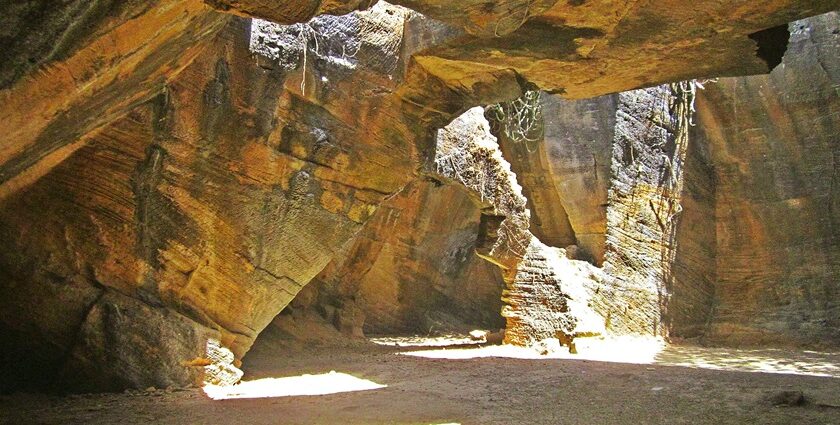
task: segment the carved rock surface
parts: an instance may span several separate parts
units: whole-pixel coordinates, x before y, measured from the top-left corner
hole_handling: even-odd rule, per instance
[[[500,134],[502,152],[511,163],[512,170],[521,184],[531,212],[531,232],[549,246],[562,247],[576,245],[582,249],[580,258],[589,258],[599,265],[603,263],[607,227],[606,218],[613,136],[615,132],[616,108],[617,96],[606,96],[578,101],[564,100],[557,96],[543,93],[540,99],[543,121],[543,136],[538,140],[525,143],[517,143]]]
[[[3,142],[0,146],[0,199],[5,198],[35,181],[87,143],[89,134],[112,122],[153,97],[197,56],[230,18],[211,11],[199,0],[175,1],[139,1],[117,2],[108,1],[32,2],[6,2],[0,10],[5,30],[17,33],[0,39],[0,50],[5,56],[0,67],[0,99],[6,111],[13,111],[0,124]]]
[[[332,342],[337,337],[327,330],[317,339],[310,333],[313,327],[333,327],[349,336],[458,331],[463,332],[478,328],[496,329],[504,325],[499,314],[502,305],[500,298],[504,285],[500,268],[474,254],[482,207],[464,187],[427,180],[419,180],[408,185],[398,194],[383,203],[344,253],[339,255],[319,274],[272,324],[287,334],[286,338],[308,341],[315,344]]]
[[[791,23],[791,46],[781,66],[767,76],[746,77],[708,82],[696,92],[696,113],[686,120],[673,113],[676,99],[666,86],[585,101],[561,101],[561,111],[581,110],[594,103],[602,105],[596,128],[614,128],[606,228],[606,258],[603,278],[592,283],[596,295],[589,299],[590,306],[605,319],[608,332],[666,335],[672,338],[694,338],[715,344],[831,347],[838,346],[835,284],[838,272],[836,163],[838,14],[830,14]],[[581,202],[583,197],[574,188],[543,185],[544,181],[574,180],[577,170],[550,167],[544,153],[549,147],[555,114],[546,112],[546,145],[529,152],[522,144],[505,143],[514,170],[523,170],[523,192],[540,194],[534,199],[563,199],[561,206],[541,206],[531,199],[538,219],[542,211],[566,212],[566,197]],[[572,117],[559,116],[565,133],[586,141],[595,128],[587,119],[575,124]],[[532,223],[535,233],[564,235],[562,226],[542,226]]]
[[[127,111],[122,106],[96,131],[74,126],[62,128],[61,135],[85,134],[75,153],[31,186],[9,194],[0,207],[0,230],[4,254],[0,260],[2,307],[0,324],[16,349],[4,353],[4,372],[35,384],[53,379],[59,369],[73,370],[80,376],[97,376],[103,389],[156,381],[159,387],[174,380],[192,384],[196,353],[179,349],[162,364],[131,349],[130,338],[114,340],[114,346],[102,347],[106,340],[89,338],[90,344],[77,342],[97,296],[114,291],[126,297],[125,303],[142,302],[152,310],[193,321],[241,360],[261,330],[349,243],[384,200],[419,178],[422,170],[433,161],[435,131],[473,103],[493,102],[519,93],[520,84],[510,71],[480,74],[454,91],[437,80],[407,68],[411,53],[427,42],[416,34],[403,34],[410,12],[386,5],[346,17],[323,17],[298,38],[282,37],[294,30],[218,15],[230,24],[167,85],[159,84],[151,102],[138,97]],[[82,361],[113,352],[123,353],[133,366]],[[351,307],[338,313],[339,327],[353,329],[361,310]],[[171,340],[173,346],[194,347],[194,339],[184,334],[183,341]],[[181,366],[185,372],[165,379],[155,370],[174,370]],[[104,315],[100,321],[113,328],[119,315]],[[168,335],[183,335],[175,329],[161,329]],[[352,52],[339,49],[343,45],[355,46]],[[58,383],[74,390],[74,382]],[[104,98],[104,107],[115,106]]]
[[[777,62],[788,31],[775,25],[837,7],[837,1],[700,2],[508,2],[492,3],[412,2],[441,23],[387,3],[346,16],[324,16],[290,27],[219,14],[198,0],[165,2],[66,2],[53,9],[43,0],[6,8],[1,99],[8,116],[0,123],[0,326],[9,350],[3,350],[3,386],[50,384],[78,390],[228,382],[239,378],[236,366],[260,332],[294,299],[317,315],[292,324],[301,336],[313,320],[328,323],[338,334],[425,329],[436,323],[495,322],[488,314],[501,278],[512,290],[531,239],[526,203],[508,177],[500,180],[496,149],[461,147],[460,130],[473,131],[468,121],[447,140],[475,169],[444,165],[437,131],[472,106],[518,98],[532,82],[567,98],[586,97],[690,77],[765,72]],[[698,100],[700,129],[686,133],[685,102],[666,87],[644,89],[573,105],[550,98],[542,105],[549,118],[545,146],[531,158],[509,146],[539,219],[532,229],[559,244],[574,243],[605,270],[577,264],[582,280],[569,290],[550,272],[540,272],[554,299],[561,331],[574,331],[591,310],[610,332],[706,336],[711,342],[837,343],[837,272],[837,14],[794,23],[792,50],[772,75],[711,83]],[[317,13],[367,8],[366,2],[286,2],[288,21],[302,21]],[[253,15],[249,1],[219,1],[214,5]],[[574,129],[574,116],[593,107],[606,109]],[[16,27],[15,18],[42,15],[45,20]],[[470,254],[472,249],[503,268],[504,274]],[[514,25],[495,25],[520,13],[525,17]],[[704,142],[686,146],[681,138],[688,134]],[[300,292],[316,275],[322,286]],[[20,34],[37,30],[47,33],[43,39]]]
[[[787,39],[784,25],[793,20],[830,11],[840,6],[839,2],[831,0],[811,1],[779,0],[760,3],[741,1],[734,4],[705,0],[689,3],[674,1],[646,2],[606,0],[589,1],[523,0],[486,1],[396,0],[396,4],[403,5],[454,27],[449,37],[443,37],[415,57],[419,65],[451,86],[477,72],[512,69],[528,80],[547,90],[559,92],[571,98],[585,98],[689,78],[728,75],[745,75],[767,72],[779,63]],[[257,0],[214,1],[210,4],[223,3],[225,10],[235,10],[265,18],[286,19],[291,8],[309,11],[300,15],[299,22],[304,22],[320,10],[319,1],[295,3]],[[352,10],[361,5],[355,0],[322,3]]]
[[[837,12],[791,23],[791,45],[782,65],[769,75],[721,80],[698,94],[699,127],[711,153],[716,185],[715,208],[717,235],[717,282],[715,294],[715,313],[707,338],[713,342],[729,344],[803,344],[833,346],[840,344],[840,309],[837,284],[840,274],[840,134],[840,34],[840,16]]]
[[[371,215],[378,204],[413,179],[419,161],[414,139],[427,134],[422,127],[412,127],[417,118],[398,119],[391,115],[403,110],[385,105],[397,101],[388,90],[373,92],[391,84],[388,75],[370,69],[310,63],[307,73],[327,77],[302,94],[301,81],[277,64],[258,63],[248,50],[250,22],[236,19],[202,55],[150,103],[143,104],[124,117],[90,136],[92,141],[27,190],[5,201],[0,212],[5,253],[2,261],[3,327],[20,336],[24,354],[52,348],[57,354],[74,348],[73,356],[54,355],[47,359],[51,367],[32,372],[49,375],[54,368],[77,369],[79,374],[98,375],[107,389],[157,379],[155,386],[166,386],[168,379],[192,382],[192,376],[160,372],[180,368],[180,361],[190,361],[197,355],[176,350],[159,364],[128,337],[109,342],[108,349],[127,355],[137,349],[128,370],[118,364],[76,361],[99,356],[101,339],[79,344],[74,329],[85,328],[86,305],[101,291],[115,291],[156,311],[183,317],[215,331],[215,337],[240,360],[262,328],[321,270]],[[160,333],[172,332],[172,344],[194,345],[192,338],[162,323]],[[100,320],[113,327],[119,315],[106,315]],[[370,90],[372,95],[359,98],[346,91]],[[362,62],[370,53],[363,44],[356,57]],[[354,125],[364,115],[367,126]],[[33,310],[30,299],[43,303]]]

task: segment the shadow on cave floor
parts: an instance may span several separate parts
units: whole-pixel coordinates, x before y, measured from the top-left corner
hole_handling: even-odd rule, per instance
[[[467,349],[436,338],[437,347],[417,345],[423,337],[406,346],[380,345],[358,340],[343,341],[342,345],[307,346],[289,350],[270,344],[258,344],[245,360],[246,381],[265,379],[262,387],[291,386],[289,394],[333,394],[252,398],[243,385],[235,399],[214,400],[198,389],[63,397],[18,395],[0,398],[0,423],[194,423],[369,424],[376,423],[437,424],[450,423],[473,424],[585,424],[741,424],[840,423],[840,374],[837,369],[840,353],[797,353],[779,350],[740,350],[671,346],[654,352],[647,362],[627,363],[587,360],[587,353],[573,358],[567,352],[542,356],[535,351],[501,346],[477,346],[461,338]],[[820,372],[834,377],[786,373],[750,372],[704,368],[705,364],[737,370],[753,363],[769,363],[769,358],[803,373]],[[786,390],[803,391],[806,402],[801,406],[774,407],[767,397]],[[627,357],[631,344],[607,345],[616,357]]]

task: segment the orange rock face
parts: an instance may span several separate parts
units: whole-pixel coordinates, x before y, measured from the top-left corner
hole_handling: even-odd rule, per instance
[[[272,70],[259,65],[248,49],[248,20],[235,20],[206,52],[154,99],[94,134],[88,144],[29,189],[3,203],[3,241],[15,254],[4,257],[4,326],[25,336],[21,351],[37,350],[44,345],[56,345],[55,353],[44,361],[65,363],[52,366],[75,370],[75,376],[97,375],[97,382],[140,387],[193,379],[193,375],[157,373],[157,366],[137,373],[80,359],[129,356],[133,349],[130,340],[75,342],[73,328],[110,327],[116,332],[133,332],[119,315],[92,314],[106,308],[122,312],[138,299],[148,306],[140,315],[173,315],[202,333],[213,335],[240,359],[259,332],[332,258],[361,227],[385,197],[397,192],[414,177],[418,156],[413,139],[424,133],[410,126],[411,120],[394,119],[399,109],[386,106],[395,100],[386,89],[379,96],[356,97],[360,104],[348,106],[351,95],[340,92],[388,87],[388,76],[371,70],[345,74],[309,70],[334,79],[310,85],[309,97],[302,96],[300,83],[279,66]],[[182,332],[184,339],[171,341],[169,365],[203,356],[204,346]],[[26,299],[30,297],[67,307],[42,316]],[[69,360],[60,353],[76,347]],[[154,341],[140,335],[136,336],[152,346]]]
[[[173,2],[157,1],[118,7],[97,19],[96,10],[83,17],[93,22],[64,21],[65,31],[47,32],[41,37],[58,37],[49,56],[41,59],[41,69],[35,68],[28,74],[3,79],[0,98],[6,110],[15,111],[0,123],[0,131],[4,136],[4,143],[0,147],[0,199],[7,197],[41,177],[87,142],[84,137],[120,117],[136,106],[149,100],[197,56],[229,18],[209,11],[199,0]],[[84,36],[75,33],[77,26],[88,25],[91,33]],[[9,50],[19,46],[11,40]],[[21,74],[22,69],[17,68],[11,75]],[[32,20],[48,19],[46,14]],[[13,9],[9,14],[20,13]]]
[[[91,390],[235,381],[241,374],[235,367],[259,334],[294,299],[298,300],[277,323],[291,338],[305,335],[317,321],[346,334],[428,330],[435,326],[497,325],[502,285],[509,300],[531,287],[554,285],[518,299],[520,340],[560,330],[568,333],[595,314],[608,332],[702,336],[722,342],[837,342],[837,210],[836,14],[793,25],[793,49],[771,76],[720,81],[699,94],[697,128],[687,134],[679,97],[662,86],[574,104],[551,97],[544,101],[545,141],[535,150],[501,141],[531,200],[533,223],[513,180],[500,178],[496,147],[465,148],[463,128],[441,139],[437,132],[471,107],[518,98],[535,84],[569,98],[582,98],[684,78],[762,72],[777,61],[788,32],[772,26],[838,6],[835,2],[659,2],[467,2],[404,1],[444,23],[383,3],[367,11],[284,26],[222,14],[206,5],[250,15],[281,14],[286,22],[301,22],[320,12],[343,13],[370,5],[355,1],[270,2],[181,0],[169,2],[128,2],[103,11],[73,0],[44,15],[72,17],[21,26],[52,31],[40,41],[17,30],[1,68],[3,116],[0,126],[0,325],[8,347],[0,364],[16,373],[1,384],[17,388],[22,383]],[[533,274],[518,266],[550,258],[583,274],[567,281],[539,266]],[[550,246],[532,250],[531,230],[550,244],[573,245],[565,253],[606,267],[567,262]],[[450,161],[440,160],[441,140],[449,142]],[[553,312],[570,313],[559,329]],[[32,14],[50,7],[35,1]],[[699,143],[684,145],[685,133]]]
[[[83,389],[81,376],[95,388],[163,386],[193,382],[210,373],[230,370],[223,364],[212,370],[183,366],[198,358],[207,358],[212,339],[240,360],[258,334],[346,245],[383,201],[419,177],[425,158],[432,159],[436,124],[446,122],[469,103],[504,96],[520,87],[511,73],[486,74],[453,92],[425,74],[406,71],[407,52],[423,44],[423,40],[402,35],[408,11],[383,8],[342,18],[324,18],[319,24],[340,30],[328,44],[320,30],[289,41],[283,29],[269,29],[235,18],[196,59],[167,85],[158,85],[153,101],[136,100],[118,120],[88,111],[91,119],[113,120],[94,132],[72,125],[65,130],[85,134],[76,152],[38,182],[5,198],[0,209],[4,249],[0,270],[4,279],[2,325],[13,341],[9,364],[33,357],[15,371],[31,384],[52,380],[56,374],[69,377],[58,384]],[[160,345],[161,338],[166,340],[166,357],[145,356],[135,351]],[[142,322],[166,324],[171,321],[174,328],[142,333],[135,327]],[[103,339],[96,329],[136,338]],[[265,55],[280,47],[292,57]],[[356,46],[351,55],[341,48],[344,43]],[[123,362],[99,362],[120,357]]]

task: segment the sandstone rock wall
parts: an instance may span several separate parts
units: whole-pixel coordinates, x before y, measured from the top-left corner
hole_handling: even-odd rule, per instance
[[[519,143],[503,138],[504,148],[512,160],[512,169],[522,176],[524,192],[535,197],[529,201],[537,213],[531,227],[536,235],[548,235],[550,240],[570,246],[569,256],[605,266],[600,270],[581,264],[545,260],[558,256],[534,243],[530,249],[535,255],[525,256],[524,275],[515,279],[522,288],[516,307],[524,310],[516,316],[540,316],[519,336],[522,341],[534,340],[533,335],[551,336],[555,328],[573,336],[576,322],[582,328],[600,329],[616,334],[639,334],[697,336],[708,321],[713,292],[714,252],[713,186],[708,156],[701,146],[693,144],[690,135],[690,107],[693,89],[686,84],[638,90],[584,101],[567,101],[545,93],[542,100],[545,138],[537,143]],[[562,296],[580,301],[576,311],[564,306],[533,313],[543,296],[547,304]],[[570,230],[552,223],[544,226],[539,217],[568,217]],[[552,327],[551,309],[562,319],[569,315],[566,326],[561,319]]]
[[[375,10],[339,18],[329,17],[293,30],[236,18],[205,49],[167,85],[160,85],[152,102],[138,98],[127,114],[102,118],[107,124],[96,131],[70,125],[62,135],[83,134],[78,151],[25,191],[11,191],[0,207],[3,254],[0,271],[4,275],[0,324],[16,349],[4,351],[4,385],[45,382],[72,389],[87,389],[77,376],[99,389],[192,383],[209,372],[236,377],[231,365],[207,360],[238,363],[259,333],[356,235],[381,202],[399,192],[433,161],[435,130],[471,105],[518,94],[520,84],[511,72],[484,73],[453,90],[436,79],[409,67],[410,54],[428,42],[416,34],[403,34],[405,28],[426,28],[424,19],[414,19],[408,11],[385,5]],[[144,322],[160,324],[161,328],[144,333],[137,327]],[[166,354],[153,355],[162,338],[166,340]],[[233,355],[219,354],[209,346],[230,349]],[[351,53],[338,48],[342,43],[355,47]],[[107,98],[101,106],[114,107]],[[106,337],[125,333],[127,338]]]
[[[180,1],[139,1],[117,2],[112,1],[26,2],[5,2],[1,10],[3,34],[0,38],[0,50],[4,55],[0,71],[0,98],[8,113],[0,125],[3,141],[0,147],[0,200],[31,184],[88,142],[88,135],[124,115],[137,106],[150,100],[200,54],[230,18],[211,11],[199,0]]]
[[[518,266],[531,243],[524,198],[492,193],[501,186],[458,177],[459,168],[436,170],[436,132],[472,106],[518,98],[534,83],[565,97],[580,98],[697,76],[736,75],[765,71],[777,63],[788,31],[778,24],[838,7],[837,1],[719,3],[509,2],[508,7],[482,7],[476,2],[411,1],[444,24],[384,3],[370,10],[341,17],[327,16],[289,27],[217,14],[198,0],[168,2],[66,2],[54,9],[43,0],[5,7],[1,99],[7,114],[0,124],[0,299],[0,326],[11,348],[2,351],[3,385],[60,383],[85,390],[191,383],[211,373],[215,379],[236,379],[235,366],[264,327],[321,271],[326,291],[303,291],[302,305],[321,305],[321,319],[347,332],[425,328],[440,317],[428,313],[460,308],[465,319],[484,321],[500,276],[465,251],[468,245],[504,269],[506,283],[515,286]],[[570,130],[574,115],[546,131],[548,143],[538,156],[516,164],[534,198],[535,230],[559,245],[574,242],[597,263],[604,259],[606,278],[591,278],[566,291],[552,272],[538,273],[566,302],[598,313],[608,331],[696,336],[709,323],[709,341],[836,343],[837,315],[837,16],[833,14],[792,25],[793,49],[771,76],[723,81],[701,92],[699,146],[685,145],[685,103],[662,86],[571,106],[547,101],[543,107],[552,120],[597,106],[615,109],[597,115],[598,129]],[[206,1],[219,9],[257,15],[282,12],[287,22],[302,22],[323,11],[342,13],[372,5],[359,1],[261,2]],[[473,193],[423,180],[435,171],[469,186]],[[413,235],[408,242],[382,232],[397,228]],[[567,153],[555,152],[570,133],[576,141]],[[39,40],[26,33],[36,27],[52,33]],[[524,11],[524,18],[510,26],[498,23]],[[442,236],[444,217],[457,231]],[[479,150],[465,152],[477,158],[496,155]],[[370,220],[371,234],[354,240]],[[794,214],[797,225],[779,225]],[[377,217],[378,205],[393,202]]]
[[[423,334],[503,327],[500,314],[503,283],[500,268],[474,254],[482,206],[463,187],[426,179],[413,182],[398,194],[383,203],[345,251],[335,258],[305,289],[306,293],[295,299],[287,310],[276,319],[274,325],[288,334],[288,338],[307,340],[306,331],[298,326],[307,322],[317,326],[331,326],[348,336],[387,334]],[[315,339],[313,343],[334,343],[339,338],[327,332],[321,340]]]
[[[615,307],[601,313],[609,316],[608,327],[618,331],[657,335],[665,335],[665,326],[662,322],[663,311],[670,295],[665,285],[672,279],[673,257],[678,244],[676,230],[682,214],[680,199],[683,192],[683,167],[689,141],[684,137],[689,125],[688,118],[678,116],[677,107],[692,102],[676,85],[621,93],[617,103],[615,140],[613,144],[612,175],[607,216],[607,249],[605,271],[616,279],[613,289]]]
[[[832,13],[791,24],[791,44],[782,64],[769,75],[721,80],[699,93],[698,114],[704,144],[708,144],[715,172],[715,211],[717,235],[717,276],[715,313],[706,338],[711,342],[725,344],[780,344],[837,345],[840,341],[840,310],[837,287],[840,276],[840,228],[838,176],[840,109],[840,42],[838,13]]]
[[[144,104],[113,124],[90,136],[92,141],[31,188],[5,201],[0,212],[3,249],[2,321],[3,328],[19,337],[20,355],[3,364],[12,367],[32,355],[41,355],[49,368],[30,370],[52,380],[60,369],[72,376],[88,376],[99,388],[138,387],[192,382],[196,377],[184,363],[207,355],[200,339],[214,337],[241,359],[261,329],[321,270],[371,215],[379,203],[411,181],[420,161],[415,147],[428,132],[411,126],[416,120],[393,117],[401,108],[387,107],[388,91],[361,98],[351,94],[395,84],[388,75],[361,65],[359,71],[324,68],[330,65],[310,62],[308,73],[324,78],[304,98],[298,73],[260,61],[248,51],[250,21],[237,20],[220,34],[212,49],[205,52],[152,102]],[[165,356],[157,357],[146,348],[159,346],[160,338],[167,339]],[[126,338],[104,339],[91,329],[111,329],[107,335],[134,335]],[[142,322],[160,324],[154,333],[137,332]],[[373,53],[361,46],[358,61]],[[185,373],[167,373],[180,367]]]
[[[543,136],[540,140],[519,144],[499,134],[502,150],[523,188],[531,214],[531,231],[543,242],[551,246],[562,247],[576,245],[582,250],[578,256],[590,259],[599,265],[603,263],[605,247],[607,197],[610,179],[611,149],[615,126],[616,96],[607,96],[577,101],[564,100],[556,96],[545,93],[541,96]]]
[[[622,93],[614,97],[589,100],[613,108],[596,121],[599,127],[615,129],[607,211],[605,279],[594,283],[598,295],[589,299],[589,305],[605,319],[608,332],[665,335],[675,339],[696,338],[714,344],[837,346],[837,285],[836,179],[837,77],[837,13],[791,23],[791,46],[782,63],[772,74],[708,82],[697,92],[695,126],[685,122],[679,125],[674,114],[675,97],[664,87]],[[583,197],[575,187],[549,186],[543,182],[573,180],[574,170],[546,166],[543,151],[550,148],[550,137],[545,142],[529,153],[525,145],[505,144],[513,169],[522,173],[524,192],[538,194],[531,201],[538,221],[541,213],[553,208],[553,217],[575,218],[565,199],[558,205],[539,205],[535,200],[571,198],[580,203]],[[590,137],[585,131],[598,132],[593,124],[566,119],[562,131],[583,141]],[[568,235],[566,227],[531,223],[536,234],[552,229],[554,234]],[[587,103],[561,100],[562,110],[586,110]],[[680,128],[688,130],[686,144],[675,143]],[[557,132],[546,113],[546,134]],[[550,304],[557,295],[541,295]],[[559,306],[556,313],[566,314],[567,307]]]

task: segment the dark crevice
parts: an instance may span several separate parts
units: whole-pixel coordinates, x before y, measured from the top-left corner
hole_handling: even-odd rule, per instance
[[[749,37],[758,45],[756,55],[767,64],[768,70],[772,70],[781,63],[784,55],[787,50],[790,36],[787,24],[759,31],[749,35]]]

